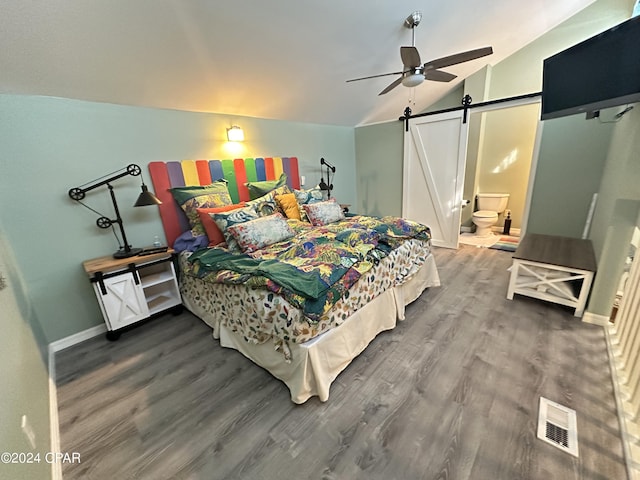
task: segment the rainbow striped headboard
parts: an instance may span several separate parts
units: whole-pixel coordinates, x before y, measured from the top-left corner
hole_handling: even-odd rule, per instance
[[[169,188],[182,186],[197,185],[207,185],[216,180],[223,178],[227,180],[230,196],[234,203],[249,200],[249,193],[245,183],[253,181],[273,180],[278,179],[283,171],[287,174],[287,182],[290,188],[299,189],[300,185],[297,157],[274,157],[272,158],[252,158],[228,160],[189,160],[165,162],[149,162],[149,170],[156,196],[163,202],[159,207],[161,217],[167,242],[170,247],[179,235],[189,229],[186,217],[174,200]]]

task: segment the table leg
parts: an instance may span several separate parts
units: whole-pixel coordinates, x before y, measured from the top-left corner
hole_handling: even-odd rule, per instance
[[[509,284],[508,286],[507,299],[512,300],[514,297],[514,293],[517,280],[519,267],[520,263],[518,260],[514,260],[511,269],[511,274]]]
[[[578,317],[582,317],[583,315],[591,285],[593,278],[593,272],[585,272],[585,277],[583,280],[574,316]]]

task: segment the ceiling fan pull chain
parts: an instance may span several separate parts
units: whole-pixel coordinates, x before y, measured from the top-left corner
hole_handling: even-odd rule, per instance
[[[408,104],[411,106],[415,107],[416,102],[415,98],[415,86],[414,88],[410,88],[409,91]]]

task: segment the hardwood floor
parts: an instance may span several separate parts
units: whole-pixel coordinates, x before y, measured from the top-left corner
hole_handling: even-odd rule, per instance
[[[325,404],[314,398],[302,405],[292,404],[285,385],[235,351],[221,348],[206,325],[188,313],[164,316],[123,335],[116,343],[98,337],[56,354],[56,365],[62,451],[81,453],[81,464],[64,464],[64,478],[101,479],[124,478],[175,479],[470,479],[474,480],[551,479],[620,480],[626,476],[603,329],[580,322],[564,307],[517,295],[513,301],[505,300],[512,253],[463,245],[460,250],[434,249],[443,287],[429,289],[407,309],[407,318],[392,331],[382,333],[337,379]],[[535,438],[540,395],[577,410],[579,459]]]

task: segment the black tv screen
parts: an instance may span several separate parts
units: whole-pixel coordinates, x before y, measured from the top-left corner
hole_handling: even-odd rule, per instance
[[[544,60],[543,69],[542,103],[541,118],[543,120],[584,112],[593,112],[602,109],[640,101],[640,16],[633,18]]]

